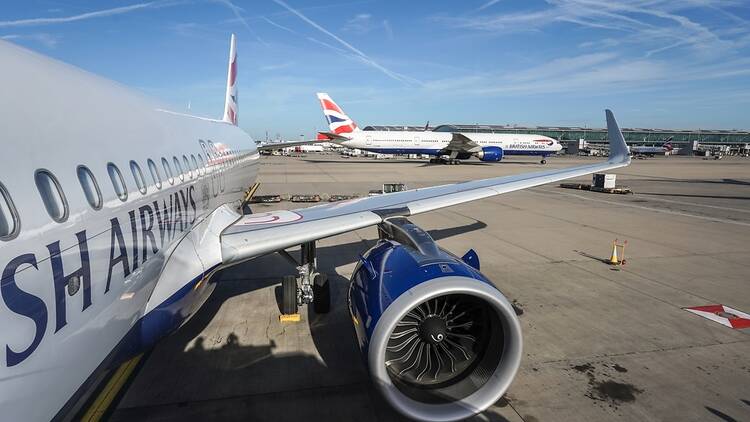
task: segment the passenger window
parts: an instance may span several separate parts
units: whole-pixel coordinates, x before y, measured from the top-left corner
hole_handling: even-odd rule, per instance
[[[178,158],[175,156],[173,157],[173,161],[175,168],[175,169],[178,173],[178,177],[179,177],[181,181],[184,181],[184,173]]]
[[[201,174],[201,169],[198,165],[195,155],[191,154],[191,159],[193,167],[198,175],[200,176]]]
[[[198,159],[200,166],[203,170],[203,174],[205,174],[205,163],[203,158],[201,154],[198,154]]]
[[[107,167],[110,178],[115,192],[118,198],[122,201],[126,201],[128,196],[126,185],[122,175],[119,169],[112,163],[108,163]]]
[[[145,195],[147,191],[144,177],[139,165],[135,161],[131,160],[130,165],[131,170],[138,189],[140,193]]]
[[[162,188],[162,184],[161,177],[158,171],[158,169],[156,165],[153,160],[149,159],[148,158],[147,163],[151,174],[152,180],[157,189],[161,189]]]
[[[15,237],[18,233],[20,226],[17,212],[10,196],[4,185],[0,184],[0,240],[10,240]]]
[[[174,180],[171,168],[166,158],[162,157],[161,161],[165,172],[165,176],[166,176],[170,184],[174,184]]]
[[[187,157],[188,156],[183,155],[183,162],[186,169],[186,171],[191,179],[192,179],[193,175],[192,174],[192,169],[190,165],[190,163]]]
[[[48,213],[53,220],[60,223],[66,221],[68,214],[68,209],[66,199],[57,179],[47,170],[38,170],[35,174],[35,181],[42,200]]]
[[[77,169],[77,175],[84,194],[91,207],[95,210],[99,210],[102,206],[102,197],[100,189],[97,182],[89,168],[80,164]]]

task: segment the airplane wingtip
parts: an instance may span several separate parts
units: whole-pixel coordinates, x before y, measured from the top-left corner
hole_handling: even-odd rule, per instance
[[[610,149],[610,161],[627,165],[630,163],[630,157],[628,148],[618,124],[613,113],[610,109],[605,109],[605,114],[607,123],[607,127]]]

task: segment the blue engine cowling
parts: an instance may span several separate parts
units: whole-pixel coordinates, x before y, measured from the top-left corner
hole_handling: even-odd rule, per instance
[[[439,248],[428,234],[404,218],[391,218],[379,226],[381,241],[362,256],[353,274],[349,292],[349,307],[361,350],[376,387],[393,407],[404,415],[416,420],[445,421],[464,419],[482,411],[500,399],[509,386],[520,364],[522,343],[520,326],[516,314],[507,299],[479,271],[479,261],[473,249],[461,259]]]
[[[503,156],[503,149],[499,147],[493,146],[483,147],[481,151],[476,154],[478,158],[482,161],[489,162],[498,162],[502,160]]]

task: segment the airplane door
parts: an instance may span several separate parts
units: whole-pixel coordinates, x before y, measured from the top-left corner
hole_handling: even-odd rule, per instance
[[[414,139],[414,142],[415,146],[419,146],[421,141],[420,137],[418,136],[417,135]]]
[[[367,136],[366,139],[366,145],[372,145],[372,138],[371,136]]]

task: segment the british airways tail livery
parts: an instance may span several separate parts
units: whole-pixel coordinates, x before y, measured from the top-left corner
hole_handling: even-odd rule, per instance
[[[217,286],[211,276],[220,269],[266,254],[301,245],[303,252],[298,274],[283,278],[285,313],[296,313],[298,306],[311,304],[316,312],[327,313],[330,303],[328,279],[315,268],[316,240],[376,225],[381,239],[358,263],[350,287],[348,305],[360,347],[376,388],[395,409],[413,419],[429,421],[459,420],[485,410],[505,393],[520,365],[522,342],[519,322],[506,297],[480,272],[479,256],[472,251],[460,258],[444,250],[406,217],[441,208],[630,164],[627,149],[612,112],[606,111],[610,142],[609,161],[576,167],[515,175],[419,189],[309,208],[253,214],[242,213],[244,190],[255,181],[260,157],[254,142],[237,124],[236,51],[232,36],[224,117],[220,120],[179,114],[122,86],[1,40],[0,117],[4,151],[0,158],[0,416],[7,421],[39,421],[74,418],[102,375],[146,350],[190,320]],[[356,126],[339,110],[334,112],[356,133]],[[387,265],[390,271],[386,276],[377,270]]]
[[[328,94],[322,93],[318,93],[317,96],[320,102],[326,119],[329,125],[329,128],[332,133],[337,135],[361,131],[353,120],[343,112],[343,111],[331,98]]]
[[[426,154],[434,157],[431,162],[454,164],[474,156],[482,161],[491,162],[499,162],[507,155],[527,155],[540,156],[542,165],[546,163],[546,158],[560,151],[562,147],[558,141],[542,135],[520,134],[472,133],[458,133],[427,131],[380,131],[360,130],[350,117],[325,92],[317,94],[331,132],[321,132],[319,135],[348,147],[386,154]]]
[[[228,72],[227,78],[224,115],[223,116],[223,121],[230,123],[236,126],[238,123],[237,114],[238,116],[238,102],[236,81],[237,75],[237,60],[235,35],[232,33],[230,43],[230,48]]]

